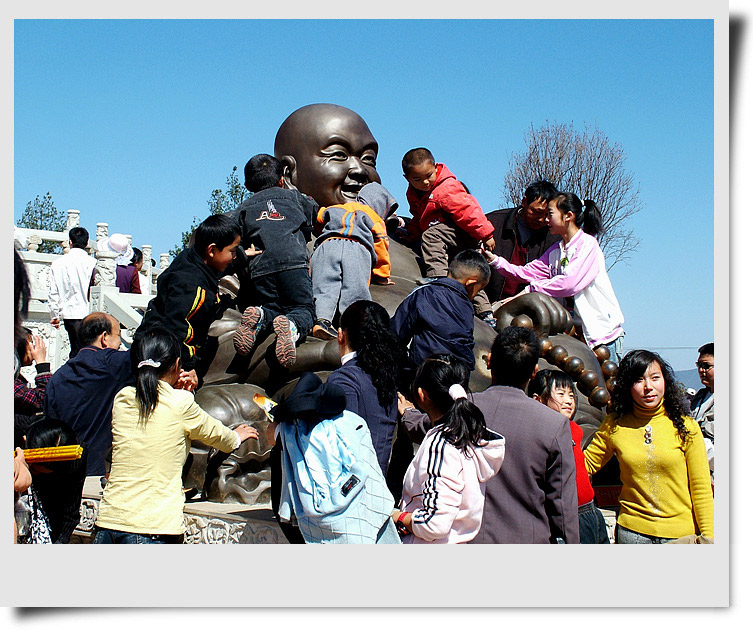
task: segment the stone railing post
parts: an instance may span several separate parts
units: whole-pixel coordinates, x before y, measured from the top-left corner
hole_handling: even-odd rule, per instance
[[[169,265],[169,254],[165,253],[161,253],[160,256],[160,268],[161,270],[165,270]]]
[[[115,260],[117,256],[114,252],[98,250],[95,254],[96,261],[95,272],[95,285],[99,286],[112,287],[116,287],[116,264]]]
[[[148,245],[142,245],[143,263],[142,272],[143,270],[148,285],[145,294],[151,294],[151,289],[153,285],[152,276],[152,267],[151,263],[152,257],[152,246],[147,244]]]
[[[109,236],[108,233],[108,223],[97,223],[95,241],[99,242],[100,240],[105,239]]]
[[[28,245],[27,247],[28,251],[34,252],[38,251],[39,247],[43,241],[40,236],[36,234],[30,234],[28,240]]]
[[[66,229],[65,227],[66,232],[75,227],[80,226],[80,211],[76,209],[67,209]]]
[[[76,209],[68,209],[67,214],[65,230],[65,237],[61,244],[64,254],[66,254],[70,251],[69,234],[70,229],[74,227],[80,226],[80,211]]]

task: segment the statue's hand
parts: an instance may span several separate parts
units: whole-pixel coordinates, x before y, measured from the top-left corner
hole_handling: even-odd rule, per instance
[[[531,318],[534,327],[541,337],[561,333],[569,333],[573,326],[573,320],[568,311],[556,300],[546,295],[535,292],[519,294],[511,300],[505,302],[499,306],[494,315],[497,320],[497,326],[499,330],[510,325],[516,316],[525,315]]]

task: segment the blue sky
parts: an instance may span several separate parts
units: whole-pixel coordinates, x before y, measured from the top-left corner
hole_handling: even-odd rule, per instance
[[[642,242],[629,263],[616,265],[609,273],[626,317],[626,346],[658,349],[677,370],[692,368],[699,345],[713,339],[714,89],[713,24],[711,20],[212,21],[16,20],[14,31],[14,218],[19,218],[27,202],[49,191],[59,209],[80,208],[82,224],[93,233],[97,222],[109,222],[111,232],[131,233],[135,245],[152,244],[155,257],[173,247],[194,216],[206,217],[211,190],[221,187],[234,164],[241,169],[252,154],[272,151],[275,131],[290,112],[307,103],[332,102],[352,108],[364,117],[379,143],[378,171],[407,214],[400,160],[407,148],[426,146],[471,188],[486,212],[510,205],[501,192],[511,153],[522,150],[525,130],[549,121],[597,126],[624,148],[645,209],[629,223]]]

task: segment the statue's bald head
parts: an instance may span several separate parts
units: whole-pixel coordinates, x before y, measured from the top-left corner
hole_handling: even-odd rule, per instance
[[[313,197],[320,205],[325,206],[353,201],[361,187],[368,182],[381,182],[376,167],[378,145],[365,121],[354,111],[338,105],[321,103],[304,106],[295,111],[286,118],[277,132],[274,148],[275,156],[283,163],[286,186],[296,189]]]

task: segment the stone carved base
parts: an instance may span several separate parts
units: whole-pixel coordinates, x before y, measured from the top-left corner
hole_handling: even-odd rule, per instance
[[[251,507],[247,505],[207,502],[200,501],[186,504],[184,510],[185,544],[288,544],[287,540],[278,525],[269,507]],[[70,540],[71,544],[88,544],[93,541],[94,527],[101,496],[101,490],[97,477],[87,477],[81,504],[81,519]]]
[[[187,505],[184,515],[185,535],[185,544],[282,544],[287,542],[275,520],[270,509],[242,511],[238,512],[222,512],[229,505],[217,503],[196,503],[200,505],[211,505],[208,509],[203,507],[194,509],[191,505]]]

